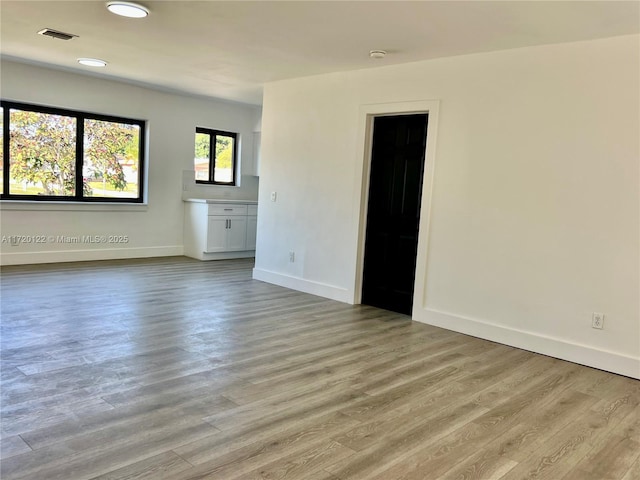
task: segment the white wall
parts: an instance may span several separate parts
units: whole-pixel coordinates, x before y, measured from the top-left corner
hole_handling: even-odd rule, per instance
[[[464,56],[270,83],[264,93],[259,221],[255,277],[348,302],[358,299],[359,232],[365,193],[361,177],[364,166],[364,111],[389,102],[439,101],[436,139],[429,147],[433,158],[427,169],[433,176],[433,189],[426,188],[421,221],[417,300],[413,319],[640,378],[639,179],[640,36],[635,35],[606,39]],[[605,312],[605,330],[591,329],[591,313]],[[288,251],[296,251],[296,262],[289,263]],[[277,202],[268,201],[271,191],[278,191]]]
[[[258,182],[256,177],[242,176],[241,187],[202,187],[185,181],[185,170],[193,170],[194,134],[196,125],[239,132],[241,145],[241,165],[252,162],[252,133],[260,116],[260,108],[232,103],[166,93],[95,77],[48,69],[3,60],[1,67],[1,95],[2,99],[147,120],[148,148],[148,200],[146,205],[87,205],[33,202],[33,203],[2,201],[0,226],[2,235],[40,236],[125,235],[130,240],[124,244],[65,244],[51,240],[43,244],[0,245],[3,264],[30,263],[171,255],[181,255],[183,250],[183,196],[256,199]]]

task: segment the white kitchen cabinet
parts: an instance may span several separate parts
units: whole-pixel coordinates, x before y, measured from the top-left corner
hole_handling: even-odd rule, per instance
[[[235,216],[231,217],[215,216],[208,216],[207,233],[207,247],[205,253],[210,253],[232,251],[243,251],[249,249],[246,244],[247,216]],[[255,246],[251,249],[255,250]]]
[[[260,169],[261,147],[261,132],[253,132],[253,151],[252,166],[252,170],[251,174],[255,176],[259,176]]]
[[[244,201],[225,201],[192,199],[185,202],[184,254],[202,260],[210,260],[236,258],[253,257],[255,253],[255,227],[257,223],[257,217],[248,213],[257,213],[256,202]],[[253,229],[252,234],[249,229]]]
[[[249,215],[247,218],[246,244],[248,249],[255,250],[256,246],[257,228],[257,216],[253,215]]]
[[[207,218],[206,248],[203,253],[208,253],[223,252],[227,250],[227,233],[228,219],[221,217],[214,217],[212,216]]]
[[[252,205],[247,205],[247,219],[246,242],[247,248],[251,250],[255,250],[256,246],[257,226],[257,203]]]
[[[251,248],[247,245],[246,240],[247,225],[248,217],[242,218],[230,218],[229,222],[228,241],[228,250],[232,251],[255,250],[255,245]]]

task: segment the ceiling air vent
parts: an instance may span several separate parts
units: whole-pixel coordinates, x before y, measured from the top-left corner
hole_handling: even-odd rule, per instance
[[[79,37],[76,35],[67,33],[55,30],[49,28],[45,28],[37,32],[38,34],[58,39],[65,40],[70,40],[75,37]]]

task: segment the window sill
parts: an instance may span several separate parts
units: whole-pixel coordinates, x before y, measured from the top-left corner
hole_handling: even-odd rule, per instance
[[[148,210],[148,204],[144,203],[139,203],[85,202],[42,201],[18,200],[0,200],[0,211],[80,211],[129,212],[144,212]]]
[[[197,185],[210,186],[231,187],[237,187],[240,185],[230,183],[210,182],[206,181],[196,180],[195,183]]]

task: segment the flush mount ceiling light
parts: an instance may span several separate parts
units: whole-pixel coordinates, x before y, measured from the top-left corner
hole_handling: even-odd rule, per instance
[[[386,51],[382,50],[371,50],[369,53],[370,58],[379,59],[381,59],[385,57],[387,53]]]
[[[78,58],[77,60],[79,64],[92,67],[105,67],[108,63],[104,61],[99,59],[89,58]]]
[[[127,17],[132,18],[143,18],[149,15],[149,10],[145,7],[139,4],[129,2],[113,1],[107,3],[107,9],[111,12],[118,15]]]

